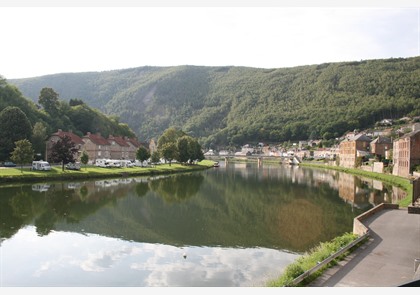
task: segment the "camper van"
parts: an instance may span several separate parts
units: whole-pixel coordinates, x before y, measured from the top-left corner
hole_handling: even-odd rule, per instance
[[[107,159],[96,159],[95,164],[95,166],[100,167],[109,167],[107,161]]]
[[[51,170],[51,168],[50,164],[46,161],[33,161],[32,164],[32,170],[47,171]]]
[[[107,163],[108,167],[115,168],[120,168],[121,166],[121,160],[118,160],[110,159],[106,161],[108,162]]]
[[[134,167],[134,163],[132,161],[128,160],[120,160],[121,167]]]
[[[96,159],[95,164],[95,166],[100,167],[104,167],[108,168],[119,167],[117,168],[121,167],[121,165],[120,160],[104,159]]]

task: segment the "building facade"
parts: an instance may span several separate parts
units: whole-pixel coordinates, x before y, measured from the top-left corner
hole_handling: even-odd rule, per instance
[[[391,150],[393,147],[392,141],[390,138],[382,136],[378,136],[377,138],[370,142],[370,153],[381,158],[386,158],[386,156],[387,152]]]
[[[416,130],[411,132],[404,135],[397,140],[394,141],[393,146],[393,175],[404,177],[409,177],[412,173],[414,167],[420,164],[420,130]]]
[[[370,145],[371,139],[363,134],[358,134],[358,135],[347,138],[342,141],[339,146],[339,165],[343,167],[350,168],[355,168],[356,164],[357,158],[369,154]]]
[[[87,132],[86,136],[80,137],[70,131],[67,132],[60,129],[58,131],[50,136],[46,142],[46,161],[51,153],[52,146],[59,140],[65,136],[67,136],[71,138],[78,150],[77,155],[75,155],[76,161],[80,161],[80,157],[84,151],[89,156],[89,163],[93,164],[98,159],[132,160],[133,162],[136,158],[137,149],[142,145],[136,138],[131,138],[111,135],[107,138],[104,138],[100,133],[94,134]]]
[[[74,156],[75,160],[79,160],[81,155],[84,143],[82,139],[82,138],[75,134],[71,131],[63,131],[59,128],[58,131],[54,133],[47,139],[46,144],[45,160],[50,162],[50,157],[53,145],[55,144],[65,136],[69,137],[75,145],[75,146],[78,150],[76,154]]]

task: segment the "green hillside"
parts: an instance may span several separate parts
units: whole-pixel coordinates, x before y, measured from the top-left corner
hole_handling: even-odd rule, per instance
[[[106,137],[109,135],[135,137],[134,133],[127,124],[119,122],[118,117],[104,114],[97,109],[91,107],[79,99],[72,99],[68,102],[63,100],[62,101],[58,95],[49,108],[45,109],[38,104],[38,98],[42,89],[39,89],[36,100],[32,101],[26,98],[17,87],[11,84],[0,76],[0,120],[1,124],[0,133],[0,162],[9,159],[10,153],[15,148],[15,141],[23,139],[28,139],[32,144],[36,154],[43,159],[45,151],[45,141],[48,136],[60,129],[67,131],[71,130],[76,134],[82,136],[89,132],[95,133],[99,132]]]
[[[165,129],[171,126],[177,127],[199,139],[203,146],[215,148],[223,146],[257,142],[277,142],[313,138],[331,138],[340,136],[346,131],[371,127],[377,122],[385,118],[397,119],[406,116],[420,116],[420,56],[416,58],[372,60],[354,62],[330,63],[290,68],[266,69],[239,67],[215,67],[193,66],[163,67],[143,67],[102,72],[60,74],[7,81],[18,87],[24,96],[36,101],[42,87],[51,87],[65,100],[77,98],[109,115],[115,115],[133,130],[142,141],[159,137]]]

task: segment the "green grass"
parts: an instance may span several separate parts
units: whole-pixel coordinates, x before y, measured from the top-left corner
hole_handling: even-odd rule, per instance
[[[318,277],[328,268],[337,264],[337,262],[341,260],[351,252],[351,249],[347,251],[323,267],[319,270],[303,280],[302,282],[296,285],[293,284],[293,280],[312,268],[342,248],[346,246],[358,238],[358,236],[352,233],[345,233],[344,235],[337,237],[331,241],[321,243],[299,258],[293,263],[288,265],[282,275],[277,279],[268,282],[266,287],[281,287],[304,286],[310,283]]]
[[[81,170],[66,170],[54,165],[50,171],[34,171],[29,168],[24,168],[21,171],[21,167],[0,169],[0,183],[19,182],[28,182],[54,180],[64,180],[85,179],[107,177],[141,176],[157,174],[163,174],[185,172],[205,169],[212,167],[214,162],[209,160],[204,160],[195,165],[182,165],[177,163],[167,164],[162,164],[151,167],[109,168],[103,168],[89,165],[87,166],[82,165]]]

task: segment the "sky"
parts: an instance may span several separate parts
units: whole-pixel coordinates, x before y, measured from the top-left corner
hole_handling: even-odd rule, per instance
[[[91,0],[92,5],[82,5],[77,1],[69,2],[62,7],[50,4],[47,0],[31,7],[23,0],[0,2],[1,51],[0,64],[0,75],[5,79],[25,78],[59,73],[101,71],[147,66],[170,66],[187,65],[210,66],[241,66],[261,68],[280,68],[334,62],[356,61],[374,59],[415,57],[420,55],[420,1],[396,1],[378,5],[368,5],[355,1],[356,5],[332,6],[322,1],[315,5],[297,1],[298,5],[279,5],[272,1],[262,0],[261,4],[245,1],[241,4],[226,5],[216,1],[199,6],[184,1],[177,5],[171,5],[162,0],[155,0],[154,5],[135,5],[129,0],[121,0],[117,3],[104,1],[100,5]]]

